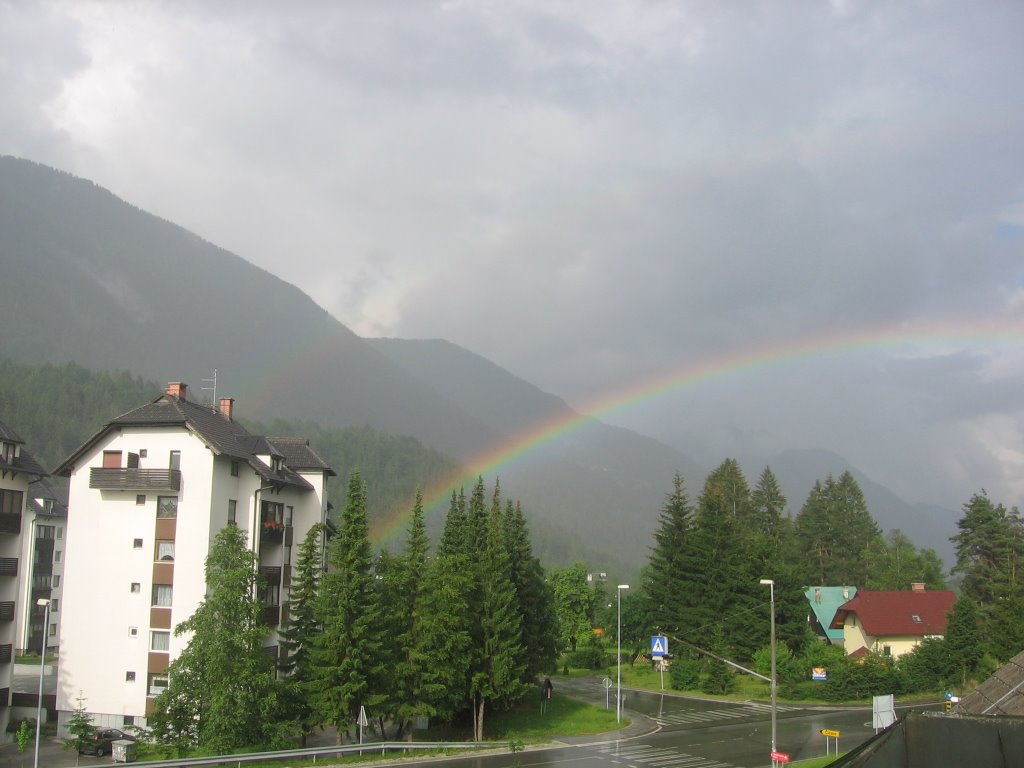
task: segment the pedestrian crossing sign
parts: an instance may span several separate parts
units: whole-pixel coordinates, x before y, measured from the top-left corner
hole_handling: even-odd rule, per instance
[[[651,655],[656,657],[661,656],[665,656],[668,652],[667,648],[668,648],[667,638],[664,636],[651,636]]]

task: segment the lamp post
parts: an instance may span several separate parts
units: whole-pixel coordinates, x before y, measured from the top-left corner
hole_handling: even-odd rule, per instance
[[[771,680],[770,684],[771,700],[771,750],[773,754],[777,751],[776,737],[777,715],[777,686],[776,663],[776,639],[775,616],[774,580],[768,579],[760,579],[760,585],[770,585],[771,629],[770,641],[771,645]]]
[[[621,720],[621,713],[622,709],[621,696],[621,598],[622,590],[629,589],[629,585],[621,584],[617,586],[617,692],[616,721],[618,724]]]
[[[36,602],[37,606],[44,606],[44,619],[42,631],[39,679],[35,742],[34,768],[38,768],[39,764],[39,754],[43,693],[43,684],[45,668],[46,646],[50,600],[45,598],[39,598]]]

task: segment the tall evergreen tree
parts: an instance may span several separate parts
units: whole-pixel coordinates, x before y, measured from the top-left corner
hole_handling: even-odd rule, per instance
[[[693,511],[682,476],[677,473],[673,479],[673,490],[666,497],[660,513],[658,530],[654,533],[655,542],[648,564],[642,575],[642,592],[646,610],[653,626],[674,635],[691,630],[696,625],[695,597],[698,583],[704,575],[696,570],[693,537]]]
[[[546,581],[544,572],[539,560],[534,556],[526,520],[520,504],[508,500],[504,514],[505,540],[509,555],[511,579],[516,591],[523,624],[522,640],[525,652],[524,681],[530,681],[540,674],[551,671],[555,665],[557,654],[557,624],[553,593]]]
[[[830,474],[824,483],[816,483],[795,522],[795,535],[798,551],[804,552],[807,565],[805,577],[808,583],[824,585],[849,584],[864,584],[868,576],[865,556],[870,546],[878,546],[881,532],[868,510],[862,491],[850,472],[844,472],[837,482]]]
[[[226,754],[247,747],[283,748],[300,732],[299,724],[287,716],[291,698],[287,683],[277,680],[274,663],[263,648],[267,628],[263,620],[263,604],[256,598],[257,564],[255,555],[248,549],[241,529],[228,525],[215,536],[205,566],[207,595],[193,614],[175,628],[175,636],[192,635],[187,646],[168,668],[169,687],[158,697],[148,723],[156,741],[182,749],[200,747],[214,754]]]
[[[948,661],[947,677],[963,686],[978,670],[984,653],[980,623],[980,617],[976,605],[972,599],[962,595],[953,606],[944,638],[944,648]]]
[[[693,534],[696,568],[704,576],[695,586],[694,613],[696,628],[686,634],[686,638],[699,644],[707,641],[704,628],[721,622],[724,629],[723,636],[730,645],[729,652],[749,659],[764,642],[763,628],[749,621],[748,613],[759,610],[763,603],[762,589],[758,583],[762,571],[750,556],[749,544],[743,532],[752,517],[751,494],[738,462],[729,458],[708,476],[698,501]]]
[[[763,541],[762,553],[766,561],[775,560],[781,555],[786,528],[784,514],[787,501],[770,467],[766,466],[759,477],[758,482],[751,495],[751,531]]]
[[[337,727],[339,741],[358,715],[360,705],[372,705],[369,681],[374,676],[374,665],[381,662],[382,649],[375,633],[377,618],[365,505],[365,489],[357,469],[350,474],[346,504],[338,534],[332,538],[328,548],[328,569],[322,578],[319,605],[319,619],[322,629],[313,646],[314,676],[310,686],[312,702],[321,721]]]
[[[283,653],[280,667],[298,687],[301,692],[306,692],[313,677],[311,648],[320,630],[318,615],[318,605],[320,582],[323,571],[323,542],[325,527],[320,523],[310,528],[299,547],[289,600],[289,621],[281,633],[281,645]],[[316,723],[316,715],[308,702],[308,696],[301,696],[299,719],[303,726],[303,739]]]
[[[983,608],[991,604],[997,592],[1005,585],[1019,580],[1018,570],[1024,546],[1019,515],[1016,510],[1009,511],[1001,504],[994,504],[984,491],[974,495],[963,507],[963,514],[957,524],[959,532],[950,539],[955,545],[957,561],[952,573],[964,575],[962,592],[973,599]]]
[[[522,637],[522,622],[511,574],[500,510],[493,510],[486,522],[484,545],[478,564],[479,594],[479,645],[472,676],[470,693],[473,704],[474,738],[479,741],[483,739],[485,714],[488,704],[493,708],[507,706],[524,694],[527,688],[523,681],[524,671]]]

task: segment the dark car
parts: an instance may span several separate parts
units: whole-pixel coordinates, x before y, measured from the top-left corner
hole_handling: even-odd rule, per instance
[[[99,728],[94,730],[92,734],[80,740],[78,750],[79,754],[87,754],[100,756],[112,754],[112,742],[119,740],[136,741],[135,737],[121,730],[114,728]]]

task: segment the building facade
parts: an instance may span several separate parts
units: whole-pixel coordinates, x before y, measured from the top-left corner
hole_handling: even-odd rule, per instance
[[[15,648],[18,641],[19,624],[37,621],[43,633],[43,613],[35,616],[36,602],[26,603],[20,597],[22,583],[27,581],[23,549],[30,525],[26,524],[28,500],[32,483],[44,477],[46,473],[24,447],[24,443],[15,432],[0,422],[0,735],[5,733],[10,720],[11,683]],[[49,590],[39,590],[39,597],[49,599]]]
[[[324,522],[327,509],[326,488],[331,469],[301,438],[269,438],[251,434],[234,420],[234,401],[223,397],[216,407],[189,401],[184,383],[171,383],[164,394],[108,423],[54,471],[69,477],[68,515],[57,695],[58,725],[64,729],[72,711],[82,705],[98,726],[144,725],[156,696],[168,686],[167,666],[187,645],[189,636],[174,637],[174,627],[189,617],[205,597],[205,560],[215,535],[228,524],[243,528],[267,586],[261,594],[266,606],[268,652],[277,654],[278,628],[288,620],[288,598],[294,549],[313,525]]]
[[[948,624],[948,615],[957,597],[950,590],[926,590],[924,584],[915,583],[910,590],[886,591],[859,590],[854,598],[844,603],[838,608],[830,625],[831,629],[842,630],[844,648],[848,657],[870,652],[897,658],[910,652],[926,638],[943,638]]]
[[[29,484],[21,548],[22,577],[20,581],[19,605],[29,608],[18,612],[16,636],[16,653],[41,653],[44,646],[48,655],[55,651],[59,641],[59,624],[62,613],[63,567],[66,540],[65,533],[67,519],[66,492],[45,477]],[[39,599],[50,599],[49,612],[37,610]]]

